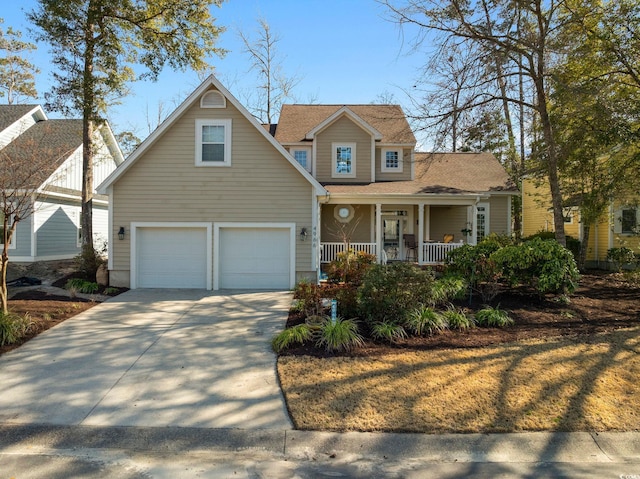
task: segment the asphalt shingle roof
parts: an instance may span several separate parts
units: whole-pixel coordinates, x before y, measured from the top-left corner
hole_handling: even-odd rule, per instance
[[[0,151],[0,157],[4,159],[10,159],[13,167],[28,162],[32,165],[36,164],[39,170],[38,174],[33,175],[31,187],[38,186],[52,174],[76,149],[82,145],[82,120],[64,119],[57,119],[37,122]]]
[[[36,105],[0,105],[0,131],[5,129],[17,121],[25,115],[32,110],[38,106]]]
[[[517,190],[510,180],[505,170],[492,153],[415,153],[415,179],[406,181],[383,181],[365,184],[324,184],[325,188],[332,194],[353,194],[357,195],[394,194],[414,195],[423,194],[464,194],[501,191],[508,192],[516,192]]]
[[[305,135],[330,117],[342,108],[346,107],[368,124],[382,134],[382,143],[414,144],[416,140],[414,135],[403,111],[399,105],[378,105],[374,104],[362,105],[320,105],[286,104],[282,106],[274,138],[282,144],[296,143],[305,140]]]

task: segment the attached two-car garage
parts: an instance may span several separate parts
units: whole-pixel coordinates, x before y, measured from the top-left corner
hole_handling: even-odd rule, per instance
[[[132,258],[131,283],[134,288],[268,289],[290,289],[295,273],[295,226],[291,224],[243,224],[239,223],[199,224],[140,224],[132,225]]]

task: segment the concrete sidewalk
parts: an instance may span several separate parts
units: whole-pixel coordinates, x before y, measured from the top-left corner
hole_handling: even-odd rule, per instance
[[[17,349],[0,357],[0,381],[3,391],[0,395],[0,424],[31,424],[229,428],[260,428],[287,429],[291,425],[277,381],[274,355],[270,349],[269,339],[284,327],[291,298],[288,292],[231,292],[219,293],[197,290],[131,290],[80,314],[49,330]]]
[[[283,430],[261,430],[71,426],[0,425],[0,471],[22,478],[61,477],[114,478],[224,477],[245,478],[314,478],[321,477],[456,478],[463,477],[486,478],[640,478],[640,433],[546,433],[443,435],[356,433],[331,433]]]

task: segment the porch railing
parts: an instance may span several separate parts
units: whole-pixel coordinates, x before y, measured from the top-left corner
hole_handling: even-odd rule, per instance
[[[464,245],[461,243],[435,243],[429,242],[427,243],[423,243],[423,264],[440,264],[444,263],[447,253]]]
[[[461,243],[437,243],[429,242],[423,244],[423,264],[443,264],[447,253],[464,245]],[[321,263],[329,263],[337,258],[338,253],[345,251],[345,244],[341,242],[321,242]],[[376,243],[350,243],[350,248],[357,252],[362,251],[376,256],[377,249]]]
[[[339,242],[331,243],[321,242],[321,263],[329,263],[337,258],[338,253],[345,251],[346,247],[344,242]],[[362,251],[374,255],[378,254],[377,253],[376,243],[350,243],[349,247],[357,252]]]

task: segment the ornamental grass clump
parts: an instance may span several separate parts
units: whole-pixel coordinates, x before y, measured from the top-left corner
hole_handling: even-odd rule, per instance
[[[0,346],[14,344],[24,337],[30,331],[33,326],[33,323],[29,315],[21,316],[10,312],[5,314],[0,312]]]
[[[321,329],[320,335],[316,345],[325,349],[330,352],[334,352],[349,351],[356,347],[360,347],[364,345],[364,339],[359,333],[357,324],[354,320],[337,317],[335,321],[327,318]]]
[[[495,308],[487,306],[476,312],[475,317],[476,323],[479,325],[491,327],[502,327],[511,326],[514,324],[514,320],[510,318],[507,312],[499,308],[499,306]]]
[[[371,335],[375,340],[386,341],[391,343],[395,343],[407,338],[407,334],[402,325],[389,321],[388,321],[374,323],[371,329]]]
[[[300,324],[284,330],[273,338],[271,343],[273,351],[278,354],[297,344],[300,345],[311,339],[313,334],[311,328],[306,324]]]
[[[405,327],[414,334],[420,336],[427,334],[431,335],[443,332],[448,326],[442,315],[430,307],[422,306],[422,307],[415,309],[408,317],[405,322]]]
[[[467,315],[466,315],[464,311],[454,308],[456,307],[451,306],[446,310],[441,313],[444,320],[448,326],[449,329],[456,330],[460,331],[472,328],[474,325],[473,319]]]

